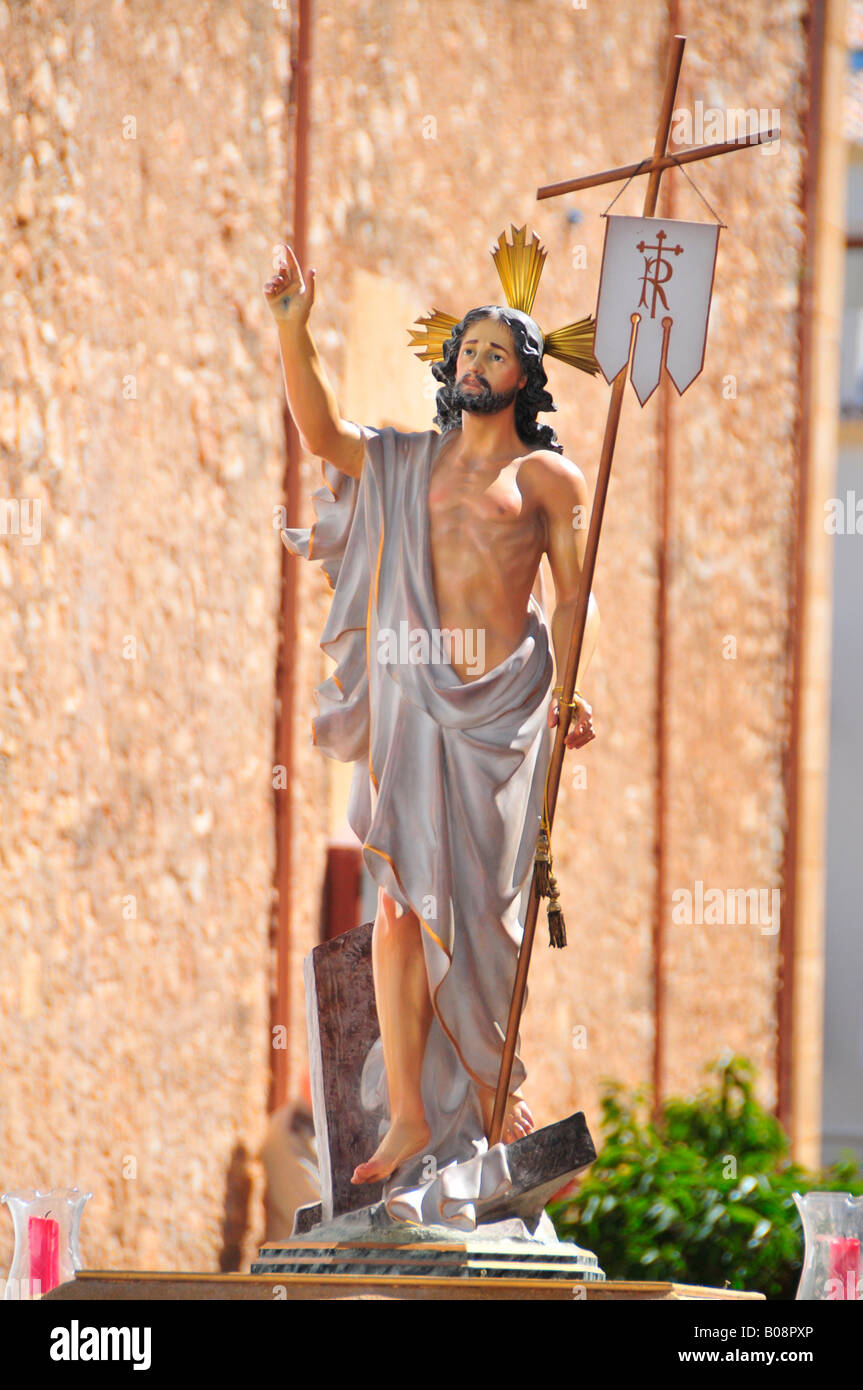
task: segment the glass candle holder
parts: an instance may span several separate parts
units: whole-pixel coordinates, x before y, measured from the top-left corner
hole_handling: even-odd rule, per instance
[[[82,1267],[78,1239],[81,1217],[85,1203],[92,1196],[91,1192],[81,1193],[77,1187],[47,1190],[21,1189],[4,1192],[0,1200],[8,1205],[13,1223],[15,1245],[12,1262],[3,1292],[4,1300],[36,1300],[58,1285],[74,1278],[75,1271]]]
[[[803,1195],[793,1194],[803,1226],[805,1247],[804,1262],[796,1300],[863,1301],[863,1266],[861,1262],[861,1245],[863,1241],[863,1196],[853,1198],[850,1193],[834,1192],[810,1192]]]

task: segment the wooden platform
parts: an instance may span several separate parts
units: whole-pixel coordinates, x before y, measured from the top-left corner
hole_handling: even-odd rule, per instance
[[[669,1282],[598,1281],[594,1282],[508,1278],[399,1278],[391,1276],[360,1277],[349,1275],[290,1275],[278,1280],[264,1275],[140,1272],[87,1270],[44,1296],[42,1301],[276,1301],[365,1299],[473,1301],[523,1300],[562,1301],[687,1301],[692,1300],[765,1301],[761,1293],[715,1289]]]

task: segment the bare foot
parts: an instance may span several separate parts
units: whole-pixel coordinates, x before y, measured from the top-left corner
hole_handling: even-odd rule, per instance
[[[430,1129],[423,1119],[414,1121],[397,1121],[392,1124],[375,1152],[369,1160],[357,1166],[351,1179],[352,1183],[357,1185],[368,1182],[380,1181],[386,1178],[407,1158],[423,1150],[430,1140]]]
[[[501,1137],[502,1143],[509,1144],[531,1132],[535,1127],[535,1123],[527,1103],[519,1092],[512,1092],[508,1097],[505,1109]],[[480,1087],[481,1102],[486,1135],[490,1132],[493,1115],[495,1094],[490,1088]]]

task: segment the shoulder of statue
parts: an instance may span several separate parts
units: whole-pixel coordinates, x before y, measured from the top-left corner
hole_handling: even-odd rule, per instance
[[[541,491],[544,497],[559,495],[564,501],[572,497],[579,501],[583,500],[582,495],[586,498],[587,488],[586,480],[580,468],[566,456],[549,449],[540,448],[527,455],[521,467]]]

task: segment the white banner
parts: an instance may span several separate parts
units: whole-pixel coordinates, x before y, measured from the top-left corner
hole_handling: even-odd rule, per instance
[[[679,392],[683,393],[702,369],[720,225],[608,215],[597,308],[594,354],[606,379],[611,382],[627,362],[634,315],[638,315],[631,379],[640,403],[644,405],[658,384],[661,369],[663,340],[668,331],[666,367]]]

